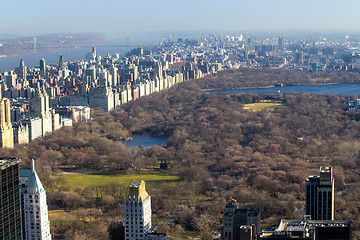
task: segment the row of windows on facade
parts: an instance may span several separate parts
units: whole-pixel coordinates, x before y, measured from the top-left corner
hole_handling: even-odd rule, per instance
[[[39,235],[42,231],[43,234],[41,235],[45,235],[46,234],[46,230],[45,230],[40,231],[40,229],[36,229],[32,227],[31,226],[30,232],[31,234],[35,234],[35,233]],[[27,230],[26,234],[29,235],[29,230]]]
[[[144,221],[140,220],[139,224],[143,224],[143,222]],[[127,226],[129,223],[129,221],[126,221]],[[130,225],[131,228],[134,226]]]
[[[29,208],[30,211],[29,212],[31,214],[33,214],[35,209],[32,208]],[[38,209],[35,210],[38,210],[34,212],[37,214],[41,213],[40,212],[40,210]],[[25,211],[25,212],[27,215],[28,211]]]
[[[38,227],[40,226],[40,223],[36,223],[37,228]],[[36,225],[33,223],[31,223],[31,227],[32,226]]]
[[[31,234],[35,234],[39,235],[42,231],[42,235],[46,235],[46,233],[47,235],[46,230],[39,231],[41,230],[39,229],[37,229],[31,228],[30,231]],[[29,230],[27,230],[26,233],[26,235],[29,235]]]
[[[40,198],[39,197],[36,193],[36,195],[25,195],[23,196],[26,198],[32,199],[33,197],[34,196],[34,197],[36,200]]]
[[[41,238],[34,236],[36,235],[31,235],[31,240],[41,240]],[[51,236],[49,235],[51,234],[46,234],[47,237]]]
[[[3,192],[7,192],[5,190],[11,191],[15,191],[16,190],[17,192],[18,188],[14,185],[3,184],[2,187]]]
[[[19,221],[19,220],[18,218],[16,222],[16,219],[11,219],[13,218],[9,219],[9,221],[4,221],[2,222],[2,226],[4,226],[4,229],[10,225],[16,224],[14,223]]]
[[[126,234],[126,237],[129,237],[131,235],[131,237],[138,237],[142,238],[143,236],[143,234],[138,234],[140,235],[137,234]]]
[[[25,189],[24,193],[28,194],[28,193],[32,194],[36,194],[36,191],[35,190],[31,191],[27,189]]]
[[[141,207],[139,210],[134,209],[134,212],[139,212],[141,213],[142,211]],[[130,211],[128,210],[130,209],[126,209],[126,212],[132,212],[133,212],[133,210],[131,207]]]
[[[132,230],[127,229],[126,232],[130,232],[133,233],[133,232],[137,233],[138,232],[138,230],[136,230],[130,229]],[[143,231],[143,227],[141,226],[140,225],[140,230],[139,231],[141,231],[142,232]]]
[[[31,206],[28,205],[22,204],[25,205],[24,208],[26,210],[32,211],[30,210],[35,211],[40,211],[40,206],[38,205],[29,205]]]
[[[27,219],[28,222],[30,220],[32,222],[41,223],[42,222],[39,216],[40,215],[36,215],[36,218],[33,217],[35,216],[29,216],[31,217]]]
[[[33,217],[29,219],[32,221],[30,222],[36,222],[41,223],[40,218],[34,219]]]
[[[30,205],[34,205],[34,202],[36,206],[39,206],[38,203],[39,205],[39,201],[37,200],[35,200],[35,202],[32,200],[28,200],[30,201],[26,203],[30,203]]]
[[[138,214],[130,214],[130,218],[133,217],[137,217]],[[126,217],[129,217],[129,214],[126,214]],[[139,217],[142,217],[141,213],[140,215],[139,213]]]
[[[8,207],[9,205],[9,208],[12,206],[19,204],[19,201],[13,201],[13,199],[12,198],[8,199],[10,198],[3,198],[1,195],[0,198],[1,198],[3,203],[2,202],[2,206],[4,209]]]
[[[127,207],[128,205],[129,207],[129,202],[131,207],[134,206],[135,206],[135,209],[137,205],[141,206],[142,204],[142,202],[135,203],[126,201],[125,203]]]

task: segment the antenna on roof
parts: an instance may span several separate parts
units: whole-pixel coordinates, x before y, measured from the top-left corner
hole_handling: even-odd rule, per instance
[[[33,158],[31,161],[32,167],[32,171],[35,172],[35,162]]]

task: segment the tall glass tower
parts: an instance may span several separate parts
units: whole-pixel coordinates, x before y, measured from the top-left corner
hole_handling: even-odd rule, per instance
[[[329,167],[320,167],[320,176],[309,176],[306,180],[306,215],[310,216],[312,220],[334,220],[334,187],[333,170],[331,166]]]
[[[45,59],[41,59],[40,62],[40,74],[41,78],[45,79],[46,77],[46,68],[45,70],[46,66],[45,63]]]
[[[19,160],[14,158],[9,158],[7,159],[0,159],[0,225],[0,240],[22,240],[22,234],[21,211],[20,193],[19,174]]]

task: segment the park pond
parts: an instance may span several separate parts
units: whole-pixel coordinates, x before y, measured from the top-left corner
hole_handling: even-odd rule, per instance
[[[146,134],[136,134],[132,135],[130,140],[122,141],[126,147],[134,146],[137,147],[143,145],[145,149],[146,149],[155,145],[159,145],[160,146],[165,145],[168,143],[166,142],[167,138],[165,137],[156,137]]]
[[[340,95],[338,94],[347,95],[360,95],[360,84],[331,84],[329,85],[308,85],[286,86],[280,86],[265,88],[253,88],[241,89],[219,90],[212,90],[206,91],[212,93],[247,93],[249,92],[262,94],[260,93],[303,93],[326,94],[331,94]]]

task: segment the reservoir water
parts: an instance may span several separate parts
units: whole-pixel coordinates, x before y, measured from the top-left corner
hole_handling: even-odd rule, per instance
[[[132,140],[124,141],[123,142],[126,147],[135,146],[135,147],[139,147],[140,145],[144,145],[145,149],[146,149],[155,145],[159,145],[159,146],[168,144],[167,143],[166,141],[166,137],[155,137],[145,134],[141,135],[134,135],[132,136]]]
[[[212,90],[206,91],[212,93],[246,93],[250,92],[255,93],[292,93],[290,92],[299,93],[304,93],[325,94],[329,94],[340,95],[338,94],[347,95],[360,95],[360,84],[332,84],[330,85],[306,85],[290,86],[263,88],[254,88],[242,89],[220,90]]]

